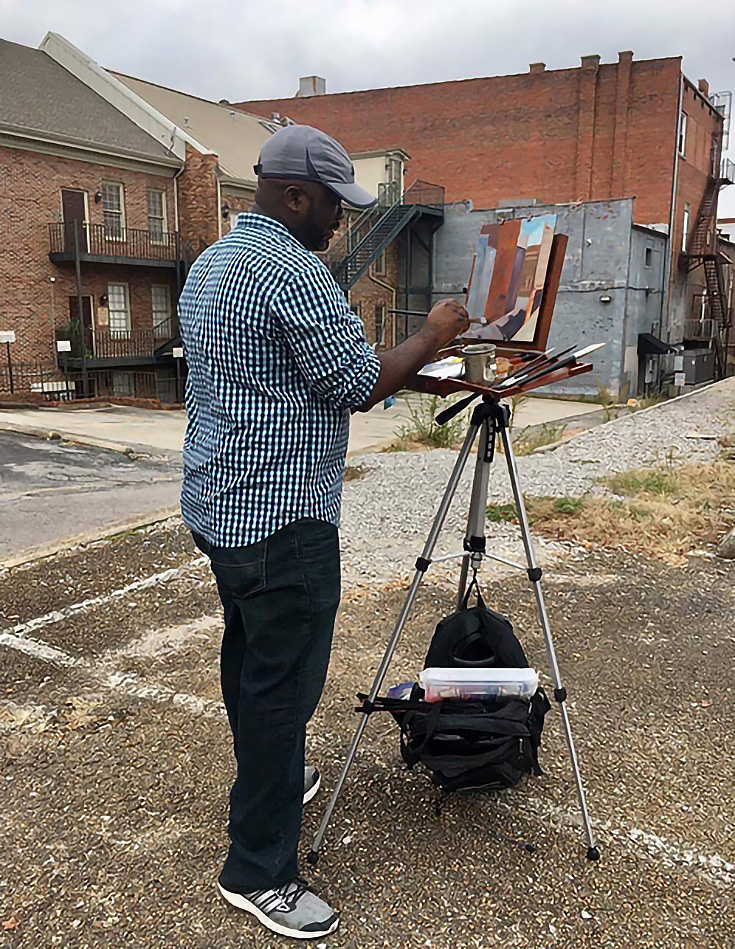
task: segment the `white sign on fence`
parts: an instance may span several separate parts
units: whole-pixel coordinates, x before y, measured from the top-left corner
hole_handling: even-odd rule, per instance
[[[57,340],[56,345],[58,352],[71,352],[71,340]]]
[[[9,330],[7,331],[0,331],[0,343],[12,343],[16,342],[16,336],[15,331]]]
[[[683,387],[686,383],[686,376],[685,372],[676,372],[674,376],[674,385],[677,387]]]

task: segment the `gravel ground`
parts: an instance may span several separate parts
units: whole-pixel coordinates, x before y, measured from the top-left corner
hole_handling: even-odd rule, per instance
[[[598,488],[599,478],[618,472],[657,464],[710,461],[720,450],[716,438],[735,431],[735,378],[692,394],[604,424],[575,436],[552,451],[517,458],[523,494],[534,496],[578,496]],[[408,576],[420,551],[457,456],[456,451],[436,451],[371,455],[351,459],[351,464],[366,470],[366,476],[345,485],[342,526],[346,585],[367,586],[376,581]],[[445,532],[437,548],[437,554],[461,550],[474,467],[474,458],[467,466],[447,518]],[[503,524],[490,524],[487,531],[497,554],[521,560],[522,552],[514,526]],[[513,500],[504,456],[496,455],[488,492],[490,501]],[[567,555],[559,545],[537,541],[541,562],[552,562],[558,554]],[[445,577],[449,568],[438,566],[431,569]],[[691,434],[716,436],[712,439],[690,438]]]

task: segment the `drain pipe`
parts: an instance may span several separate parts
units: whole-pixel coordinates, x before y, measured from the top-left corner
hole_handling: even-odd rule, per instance
[[[674,233],[679,162],[679,132],[681,124],[684,79],[683,72],[680,76],[674,146],[675,153],[672,180],[668,240],[669,246],[665,266],[661,311],[657,335],[661,339],[663,334],[664,320],[666,321],[667,337],[666,342],[670,342],[670,326],[669,321],[671,298],[671,283],[672,259],[676,251],[673,243]]]

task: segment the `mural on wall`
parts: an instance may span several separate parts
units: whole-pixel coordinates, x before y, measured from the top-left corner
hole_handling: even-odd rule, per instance
[[[487,322],[481,327],[474,326],[465,336],[490,341],[518,342],[531,343],[535,337],[556,223],[556,215],[550,214],[482,226],[471,273],[466,304],[471,320]]]

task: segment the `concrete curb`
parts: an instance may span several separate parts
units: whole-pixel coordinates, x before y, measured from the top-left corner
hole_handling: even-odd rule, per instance
[[[155,449],[149,445],[130,442],[119,442],[93,436],[84,435],[55,428],[45,428],[24,423],[1,421],[0,426],[0,431],[4,431],[41,438],[48,441],[56,441],[93,447],[129,455],[141,456],[152,459],[161,458],[168,460],[180,461],[181,453],[163,449]]]
[[[73,548],[91,544],[110,537],[165,521],[180,516],[180,509],[178,505],[150,512],[129,520],[113,522],[88,532],[72,536],[56,543],[29,548],[14,555],[0,560],[0,568],[9,569],[57,555]]]

